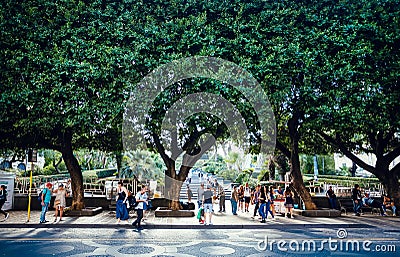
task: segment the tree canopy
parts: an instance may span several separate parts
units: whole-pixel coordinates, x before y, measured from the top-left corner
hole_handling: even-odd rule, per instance
[[[327,142],[351,155],[352,150],[373,152],[386,163],[399,155],[398,137],[399,129],[398,98],[399,50],[399,0],[364,0],[283,1],[261,0],[206,1],[186,0],[91,1],[4,0],[0,12],[0,28],[2,32],[0,44],[0,120],[1,144],[3,148],[34,147],[54,149],[61,152],[66,165],[74,179],[74,196],[83,194],[81,170],[72,150],[83,147],[114,151],[122,151],[121,133],[124,108],[135,86],[152,71],[172,61],[195,56],[207,56],[227,60],[248,71],[259,83],[270,99],[276,119],[278,140],[278,147],[291,161],[292,174],[299,184],[297,190],[305,192],[301,186],[299,152],[329,151],[321,142]],[[239,90],[223,80],[187,77],[162,90],[153,101],[145,125],[148,132],[148,144],[159,152],[167,167],[172,165],[163,153],[165,149],[160,148],[163,136],[160,129],[168,110],[191,94],[207,93],[226,98],[240,113],[249,132],[247,140],[252,151],[258,152],[260,122],[250,100]],[[190,154],[199,153],[199,139],[207,133],[219,139],[231,136],[227,127],[217,115],[201,112],[185,118],[185,124],[177,135],[181,140],[180,147]],[[220,68],[209,70],[210,74],[218,74]],[[180,179],[188,172],[187,166]],[[82,198],[73,201],[83,202]]]

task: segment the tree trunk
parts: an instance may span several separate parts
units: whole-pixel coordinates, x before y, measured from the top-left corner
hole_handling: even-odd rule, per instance
[[[117,169],[118,177],[119,179],[121,174],[122,168],[122,152],[120,151],[114,151],[115,156],[117,165]]]
[[[71,143],[66,143],[62,149],[61,148],[62,158],[63,158],[70,175],[71,179],[72,194],[73,198],[72,203],[72,210],[81,210],[85,207],[84,204],[84,199],[83,178],[81,168],[75,156],[74,156]]]
[[[392,174],[387,174],[384,178],[380,179],[387,193],[394,201],[397,208],[400,208],[400,188],[399,177]]]
[[[312,200],[311,195],[308,189],[305,187],[303,179],[300,168],[300,164],[298,152],[293,149],[292,148],[291,165],[292,185],[302,200],[303,200],[305,207],[306,210],[313,210],[318,209]]]
[[[182,209],[179,199],[180,195],[181,187],[183,183],[183,181],[181,181],[169,178],[166,177],[166,181],[167,179],[169,180],[168,187],[166,182],[166,195],[168,200],[169,198],[169,209],[174,210],[178,210]]]
[[[386,192],[389,196],[389,197],[393,199],[397,208],[400,208],[400,189],[399,176],[397,172],[396,174],[396,169],[389,170],[389,168],[387,164],[383,163],[378,159],[376,163],[376,172],[374,173],[382,184]]]
[[[274,157],[272,155],[269,160],[268,166],[269,174],[269,180],[275,180],[275,172],[276,166],[274,161]]]
[[[305,210],[313,210],[317,209],[316,205],[312,200],[309,190],[305,187],[303,179],[301,172],[300,164],[299,151],[299,139],[300,137],[298,129],[299,127],[299,119],[298,115],[294,114],[294,116],[290,119],[288,123],[289,135],[291,139],[291,151],[290,162],[291,166],[290,168],[292,177],[291,181],[294,188],[303,201],[305,206]]]
[[[191,167],[183,166],[181,166],[179,173],[180,174],[176,174],[175,166],[171,164],[167,165],[167,169],[165,173],[165,190],[164,194],[165,196],[169,201],[169,208],[173,210],[178,210],[182,209],[179,201],[181,188],[184,182]]]

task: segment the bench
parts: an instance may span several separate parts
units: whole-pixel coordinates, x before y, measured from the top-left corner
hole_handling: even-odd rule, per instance
[[[345,212],[346,216],[348,211],[352,212],[354,211],[353,200],[349,198],[342,198],[344,199],[339,199],[341,213]],[[360,208],[362,213],[367,212],[371,212],[371,214],[372,214],[377,211],[379,214],[380,212],[381,211],[377,208],[373,208],[364,206]]]
[[[315,203],[318,209],[331,209],[330,202],[329,204],[329,199],[326,197],[312,197],[313,202]],[[338,198],[336,198],[336,205],[338,209],[340,205]]]

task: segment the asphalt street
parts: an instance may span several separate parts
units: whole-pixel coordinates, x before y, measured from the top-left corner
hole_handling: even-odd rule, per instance
[[[203,229],[145,229],[141,231],[135,230],[129,226],[124,226],[113,228],[66,228],[62,227],[26,228],[2,228],[0,232],[0,256],[29,256],[33,257],[60,256],[83,257],[118,256],[133,256],[137,257],[148,256],[180,256],[184,257],[203,256],[309,256],[399,256],[400,248],[400,228],[396,227],[382,229],[378,227],[363,226],[351,228],[332,227],[324,228],[292,226],[289,225],[264,229],[218,229],[208,226]]]

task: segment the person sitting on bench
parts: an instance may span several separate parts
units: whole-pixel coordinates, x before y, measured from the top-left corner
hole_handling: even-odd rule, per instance
[[[383,208],[386,214],[386,209],[389,208],[392,210],[393,214],[393,216],[396,216],[396,207],[394,203],[394,201],[392,201],[392,200],[388,195],[384,195],[383,198]]]
[[[363,205],[368,207],[375,208],[379,208],[381,216],[387,216],[384,210],[383,203],[381,201],[374,199],[371,198],[369,193],[366,192],[364,197],[363,200]]]
[[[332,190],[332,186],[330,186],[326,193],[326,195],[329,201],[331,209],[337,209],[336,204],[336,196],[333,189]]]

